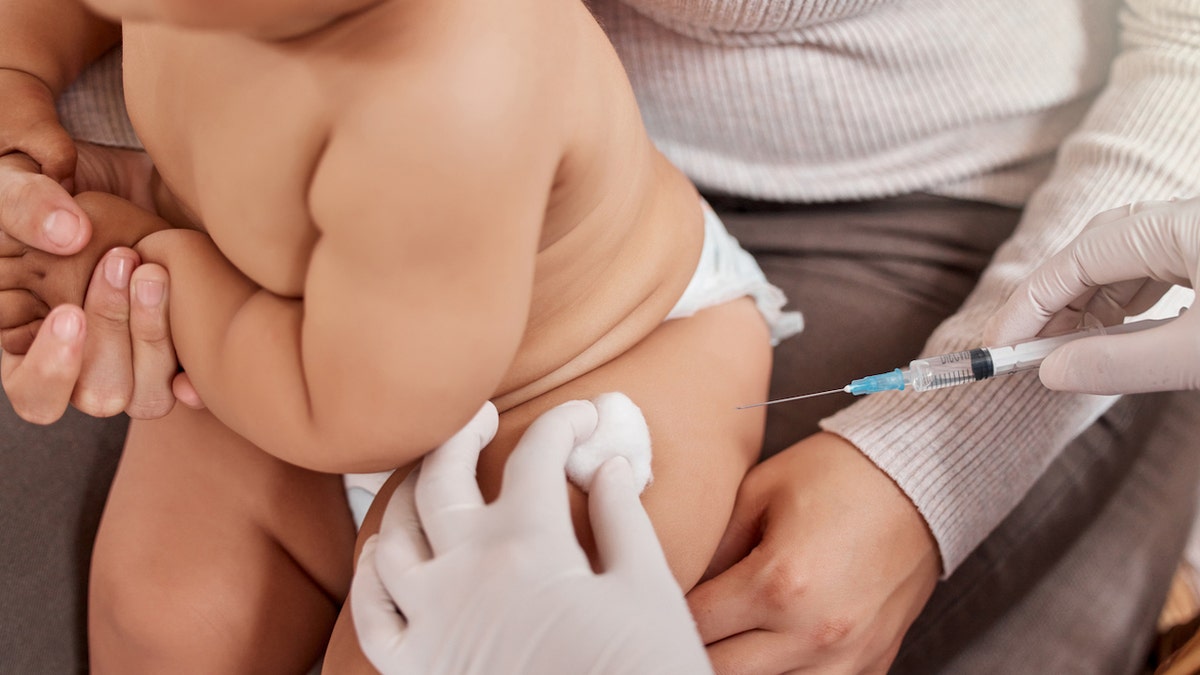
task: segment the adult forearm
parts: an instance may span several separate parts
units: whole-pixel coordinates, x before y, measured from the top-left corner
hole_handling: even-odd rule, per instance
[[[1133,200],[1160,199],[1200,193],[1200,131],[1194,123],[1194,102],[1200,99],[1200,50],[1194,40],[1200,18],[1179,3],[1163,1],[1151,10],[1126,15],[1123,26],[1125,49],[1115,61],[1109,83],[1080,127],[1061,146],[1055,171],[1032,198],[1015,236],[1002,248],[961,311],[940,327],[926,345],[925,353],[948,352],[979,345],[984,322],[1033,269],[1078,234],[1093,214]],[[867,399],[822,424],[853,442],[894,478],[922,511],[941,548],[945,570],[948,574],[1016,504],[1067,443],[1111,404],[1111,399],[1055,393],[1043,389],[1035,376],[1022,375],[951,391],[920,395],[905,394]]]
[[[83,68],[120,41],[120,26],[95,15],[77,0],[7,0],[0,4],[0,68],[14,69],[31,74],[44,82],[53,95],[57,96],[76,78]]]

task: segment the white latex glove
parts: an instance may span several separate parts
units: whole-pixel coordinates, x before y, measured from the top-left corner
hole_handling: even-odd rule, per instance
[[[1108,326],[1149,309],[1172,284],[1195,288],[1200,276],[1200,198],[1183,201],[1136,203],[1098,214],[1076,240],[1036,270],[1015,292],[989,323],[985,333],[985,344],[1005,344],[1043,334],[1049,335],[1079,327],[1083,313],[1094,315]],[[1095,337],[1074,341],[1055,350],[1040,366],[1040,378],[1047,388],[1097,394],[1115,394],[1200,388],[1200,311],[1190,311],[1164,326],[1131,334]]]
[[[530,426],[506,464],[501,496],[485,505],[473,475],[480,450],[496,434],[497,412],[489,402],[461,432],[429,455],[395,492],[383,516],[380,532],[365,543],[351,591],[352,616],[364,653],[382,673],[523,673],[712,673],[705,651],[680,590],[670,572],[624,458],[610,460],[598,471],[589,498],[589,510],[603,571],[594,574],[573,533],[563,466],[572,448],[592,434],[597,420],[593,404],[574,400],[548,411]]]

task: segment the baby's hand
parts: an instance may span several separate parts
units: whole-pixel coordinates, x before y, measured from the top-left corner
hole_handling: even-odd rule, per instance
[[[13,354],[24,354],[29,348],[44,318],[53,308],[62,304],[81,305],[97,263],[106,252],[115,247],[130,247],[149,234],[169,227],[166,222],[125,200],[107,193],[80,193],[75,199],[91,220],[93,231],[90,241],[79,253],[69,256],[58,256],[34,249],[0,232],[0,349]],[[131,263],[127,258],[114,256],[107,259],[104,274],[116,285],[128,280],[130,271],[120,267]]]

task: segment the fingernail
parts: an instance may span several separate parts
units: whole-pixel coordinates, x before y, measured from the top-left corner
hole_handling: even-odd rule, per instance
[[[57,210],[50,214],[43,223],[43,231],[47,238],[53,243],[59,246],[67,246],[75,241],[79,233],[80,221],[74,214],[64,210]]]
[[[54,318],[52,328],[54,335],[62,340],[72,340],[79,334],[81,327],[81,322],[78,316],[73,312],[60,312]]]
[[[105,262],[105,278],[112,287],[119,290],[123,290],[128,286],[132,265],[129,259],[119,255],[112,255],[107,258]]]
[[[147,307],[152,308],[158,307],[162,302],[164,294],[164,286],[160,281],[140,280],[135,285],[135,293],[139,303]]]

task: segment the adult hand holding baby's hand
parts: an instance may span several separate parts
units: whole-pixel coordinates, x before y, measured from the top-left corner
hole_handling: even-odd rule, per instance
[[[939,557],[934,540],[910,500],[853,445],[829,433],[817,433],[753,468],[742,483],[730,524],[709,569],[710,578],[688,593],[688,600],[717,673],[765,674],[799,671],[829,673],[886,673],[906,632],[931,595],[939,573]]]
[[[138,258],[130,249],[110,251],[96,268],[84,303],[50,308],[39,298],[16,289],[22,282],[0,274],[0,333],[7,348],[0,358],[0,379],[15,410],[24,420],[47,424],[60,418],[69,401],[90,415],[111,415],[124,410],[136,417],[158,417],[168,412],[175,400],[170,384],[177,368],[166,331],[167,274],[161,268],[137,267]],[[0,68],[0,92],[5,104],[0,107],[0,246],[8,251],[34,250],[57,255],[74,255],[91,241],[92,223],[88,214],[69,194],[78,184],[99,188],[114,182],[102,174],[107,162],[90,162],[77,181],[77,146],[59,123],[51,89],[30,73]],[[189,404],[200,404],[185,377],[174,384]],[[144,290],[130,298],[130,284]]]
[[[51,250],[57,254],[87,246],[91,233],[91,217],[57,182],[51,181],[27,155],[17,153],[0,157],[0,253],[4,256],[4,273],[0,275],[0,335],[5,352],[0,357],[0,379],[14,409],[24,419],[38,423],[56,422],[70,402],[87,414],[107,417],[124,411],[135,417],[152,418],[167,414],[177,398],[194,407],[201,405],[185,375],[176,376],[176,362],[167,320],[168,273],[159,266],[140,266],[137,254],[129,248],[117,248],[104,255],[90,272],[90,283],[83,304],[48,305],[41,294],[31,291],[28,275],[39,272],[24,264],[26,257],[52,257],[37,248],[53,237],[54,228],[31,229],[31,214],[47,213],[50,220],[65,218],[78,226],[86,226],[69,247]],[[61,209],[63,196],[70,210]]]
[[[192,407],[203,407],[186,374],[176,372],[176,360],[167,317],[168,276],[166,270],[156,265],[140,265],[135,251],[120,247],[106,254],[95,268],[83,307],[66,303],[55,308],[42,320],[25,323],[9,332],[26,333],[12,338],[30,345],[21,355],[7,350],[0,354],[0,377],[14,410],[25,420],[46,424],[56,421],[70,403],[87,414],[107,417],[124,411],[134,418],[156,418],[168,413],[177,399]],[[12,311],[37,301],[22,290],[0,291],[0,317],[6,321],[24,321]]]
[[[0,108],[0,227],[6,235],[35,248],[57,254],[71,254],[81,250],[90,238],[90,221],[71,197],[69,190],[73,189],[77,156],[75,144],[59,122],[51,90],[38,78],[20,71],[0,68],[0,95],[5,103]]]

